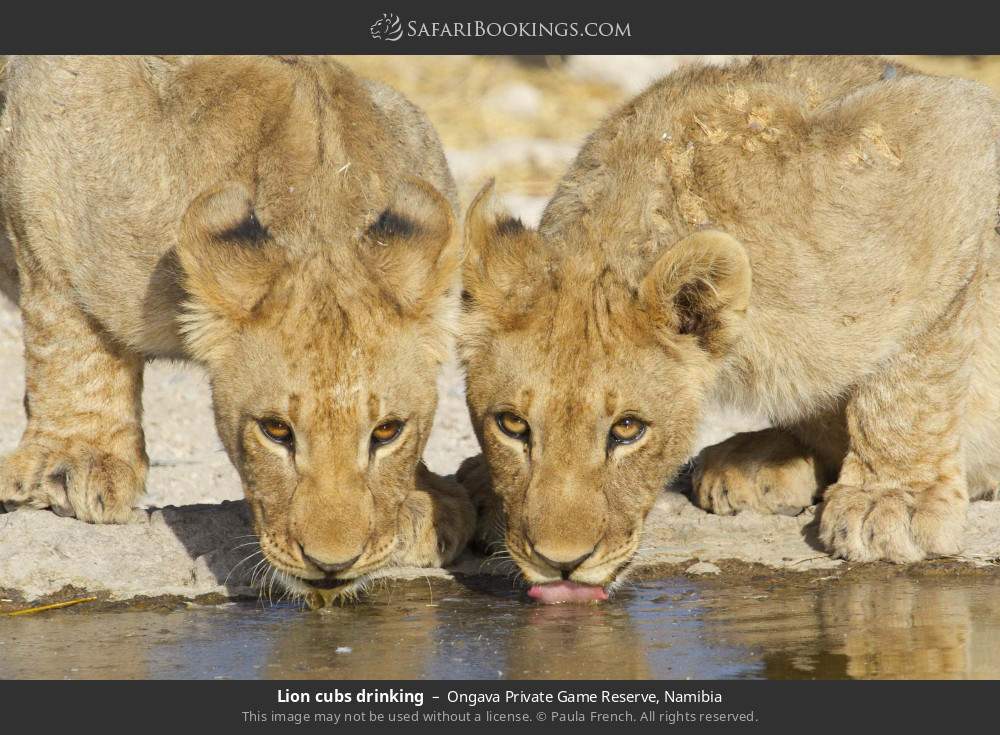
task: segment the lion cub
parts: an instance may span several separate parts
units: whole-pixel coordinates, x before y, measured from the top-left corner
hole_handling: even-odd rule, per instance
[[[727,68],[695,68],[669,76],[626,105],[589,137],[533,232],[496,209],[487,188],[468,213],[463,336],[470,406],[488,468],[467,464],[462,475],[482,490],[490,479],[500,500],[507,547],[529,582],[609,586],[621,577],[638,547],[643,521],[656,496],[690,454],[696,427],[709,400],[766,412],[777,429],[735,438],[706,457],[694,496],[702,506],[718,512],[801,509],[828,481],[820,535],[831,552],[846,559],[907,561],[958,551],[967,502],[1000,480],[1000,330],[994,309],[1000,298],[1000,242],[997,227],[999,104],[988,89],[972,82],[921,76],[879,59],[802,57],[761,60]]]
[[[0,470],[0,503],[43,508],[91,522],[125,522],[144,488],[148,462],[144,449],[140,401],[144,361],[157,357],[192,359],[204,365],[211,380],[217,431],[241,476],[264,556],[296,592],[342,593],[387,563],[442,564],[454,558],[470,537],[474,509],[460,487],[430,474],[420,461],[436,407],[436,375],[447,348],[458,240],[453,234],[455,191],[438,139],[423,114],[391,89],[358,78],[336,62],[312,58],[17,58],[9,62],[6,105],[0,125],[0,198],[6,230],[16,255],[25,334],[27,430]]]

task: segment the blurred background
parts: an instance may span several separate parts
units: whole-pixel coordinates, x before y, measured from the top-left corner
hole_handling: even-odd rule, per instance
[[[537,221],[548,197],[586,135],[620,105],[665,74],[692,63],[724,64],[742,58],[729,56],[350,56],[338,58],[360,74],[392,85],[426,111],[445,145],[464,207],[486,179],[494,175],[510,207],[528,223]],[[966,77],[989,85],[1000,95],[1000,56],[899,56],[894,58],[927,73]]]

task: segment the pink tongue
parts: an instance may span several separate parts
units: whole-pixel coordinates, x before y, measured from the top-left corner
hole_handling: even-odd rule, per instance
[[[607,600],[608,596],[604,589],[599,586],[584,585],[569,581],[560,581],[552,583],[532,586],[528,591],[528,596],[546,604],[552,604],[568,602],[582,602],[594,600]]]

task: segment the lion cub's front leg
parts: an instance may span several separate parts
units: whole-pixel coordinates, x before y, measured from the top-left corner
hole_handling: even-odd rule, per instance
[[[961,322],[962,311],[942,320],[936,328],[856,388],[847,405],[847,426],[851,442],[837,484],[828,487],[820,518],[820,537],[833,553],[848,560],[910,562],[930,556],[952,555],[959,551],[969,497],[962,440],[963,409],[969,386],[968,344],[977,332]]]
[[[738,434],[719,444],[705,448],[697,458],[692,479],[692,499],[701,508],[720,515],[730,515],[745,510],[788,515],[796,515],[815,501],[829,482],[828,471],[816,454],[785,429],[773,428],[765,430]]]
[[[141,357],[117,346],[90,318],[64,296],[67,289],[54,286],[43,273],[21,271],[21,307],[23,316],[26,366],[25,408],[29,422],[18,447],[0,464],[0,502],[8,511],[18,507],[51,508],[54,512],[94,523],[126,522],[144,488],[148,465],[141,424],[141,395],[143,362]]]
[[[505,519],[501,501],[493,489],[489,469],[484,456],[482,454],[464,459],[456,474],[456,478],[467,490],[476,510],[476,527],[472,542],[476,549],[488,555],[496,553],[505,548]]]
[[[464,487],[451,478],[443,477],[433,474],[422,463],[418,469],[416,488],[408,495],[400,509],[399,528],[399,542],[394,559],[395,564],[421,567],[444,566],[455,560],[467,546],[475,530],[476,518],[475,508]]]

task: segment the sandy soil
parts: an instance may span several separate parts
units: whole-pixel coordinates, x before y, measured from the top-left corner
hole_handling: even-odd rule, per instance
[[[110,600],[129,600],[137,597],[221,600],[239,596],[279,598],[281,592],[266,581],[250,586],[258,559],[255,546],[247,543],[250,530],[245,502],[226,502],[212,505],[192,505],[136,512],[135,522],[122,526],[91,526],[44,511],[21,511],[0,516],[0,612],[27,601],[64,599],[93,593]],[[816,542],[816,509],[809,509],[795,518],[744,513],[734,517],[713,516],[696,508],[681,493],[665,491],[650,515],[634,571],[636,577],[666,576],[682,573],[700,577],[744,578],[749,570],[765,570],[775,579],[807,575],[835,579],[860,567],[876,577],[897,574],[901,568],[890,564],[854,565],[830,558]],[[962,556],[914,566],[910,569],[952,574],[973,573],[995,576],[1000,572],[1000,502],[977,502],[970,510]],[[509,576],[510,568],[487,564],[482,558],[468,553],[449,570],[408,568],[387,570],[384,576],[398,579],[435,578],[488,574]]]

